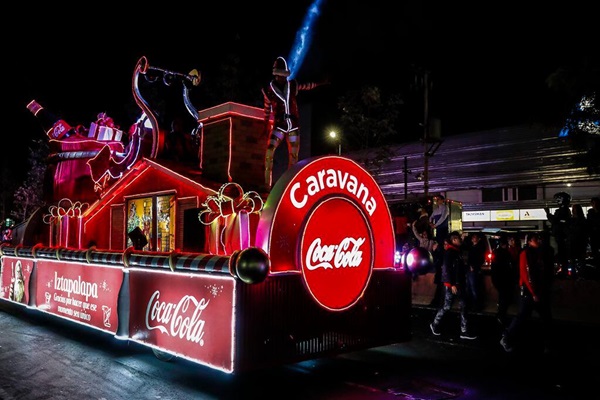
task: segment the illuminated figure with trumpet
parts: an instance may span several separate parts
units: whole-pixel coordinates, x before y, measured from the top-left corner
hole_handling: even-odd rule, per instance
[[[267,189],[271,189],[272,181],[273,158],[275,151],[285,137],[288,145],[288,168],[297,163],[298,159],[300,143],[299,130],[299,117],[297,97],[299,91],[314,89],[324,83],[299,83],[294,79],[288,79],[290,72],[286,60],[282,57],[278,57],[274,63],[272,73],[274,78],[270,81],[269,85],[262,89],[264,104],[265,135],[268,139],[265,157],[265,184]]]
[[[158,81],[159,76],[162,75],[162,82],[167,86],[178,80],[182,82],[183,90],[183,100],[187,110],[197,122],[198,126],[192,132],[192,136],[197,136],[202,126],[196,109],[189,98],[190,86],[197,86],[200,82],[200,73],[195,69],[188,74],[171,71],[150,65],[145,57],[141,57],[136,66],[132,81],[132,88],[134,100],[143,112],[137,122],[133,124],[129,130],[130,137],[128,149],[125,157],[118,156],[105,147],[98,155],[88,161],[90,168],[90,173],[96,187],[103,189],[107,186],[107,181],[120,178],[126,170],[130,168],[141,155],[151,159],[156,159],[161,156],[164,150],[165,140],[164,131],[159,128],[157,117],[148,103],[142,96],[139,87],[139,76],[143,75],[146,80],[151,83]],[[147,133],[146,122],[150,123],[151,131]]]
[[[164,146],[164,133],[159,128],[157,119],[147,101],[143,98],[139,89],[138,78],[141,73],[148,82],[155,83],[158,79],[158,75],[162,73],[162,81],[166,86],[170,86],[173,82],[177,80],[181,81],[183,89],[183,100],[187,110],[198,123],[198,127],[192,131],[192,135],[196,136],[203,125],[199,121],[199,116],[189,97],[190,86],[198,86],[201,80],[200,73],[195,69],[188,74],[171,71],[149,65],[146,57],[142,57],[138,62],[135,69],[132,85],[134,98],[137,104],[142,110],[144,114],[148,119],[152,128],[152,144],[149,158],[156,159],[162,151]]]

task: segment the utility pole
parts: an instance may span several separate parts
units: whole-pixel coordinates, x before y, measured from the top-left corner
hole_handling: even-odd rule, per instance
[[[404,165],[403,169],[404,177],[404,199],[406,200],[408,196],[407,197],[408,192],[406,191],[408,191],[407,186],[408,188],[408,174],[412,172],[408,169],[408,165],[407,156],[405,156],[404,159]]]
[[[424,104],[423,127],[424,164],[423,178],[424,184],[424,195],[426,200],[428,198],[429,188],[429,178],[428,174],[429,160],[429,156],[430,156],[428,147],[429,145],[429,71],[425,70],[423,72],[423,94]]]
[[[423,136],[422,140],[423,144],[424,170],[423,168],[424,197],[428,199],[429,193],[429,158],[433,156],[440,146],[442,142],[440,124],[438,119],[432,119],[430,116],[430,103],[429,99],[431,86],[430,71],[424,68],[417,68],[415,76],[415,89],[422,90],[423,98]]]
[[[424,195],[427,200],[429,193],[429,158],[433,156],[439,148],[442,142],[441,135],[441,127],[439,119],[430,117],[429,107],[430,85],[431,87],[430,76],[430,71],[424,69],[421,73],[422,75],[423,103],[423,141],[424,169],[423,173],[424,189]]]

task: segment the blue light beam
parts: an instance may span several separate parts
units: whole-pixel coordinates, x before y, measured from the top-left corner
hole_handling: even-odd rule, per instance
[[[312,41],[313,35],[312,29],[315,22],[321,11],[320,8],[325,0],[315,0],[313,3],[308,9],[302,25],[296,34],[295,40],[288,57],[288,65],[291,73],[289,79],[293,79],[300,68]]]

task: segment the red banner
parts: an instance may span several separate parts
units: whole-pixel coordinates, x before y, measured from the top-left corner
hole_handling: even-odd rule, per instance
[[[234,313],[235,285],[234,278],[230,276],[218,276],[206,274],[176,274],[159,271],[131,269],[129,273],[130,305],[130,318],[129,335],[132,340],[160,348],[214,368],[232,373],[234,358],[234,337],[235,326]]]
[[[0,277],[0,298],[7,299],[14,302],[22,304],[29,304],[30,297],[29,286],[30,279],[34,266],[34,260],[25,258],[20,258],[3,256]]]
[[[37,275],[36,296],[36,307],[40,310],[109,332],[116,333],[118,322],[117,308],[119,292],[123,281],[123,269],[119,267],[99,265],[80,264],[38,259],[36,263]]]

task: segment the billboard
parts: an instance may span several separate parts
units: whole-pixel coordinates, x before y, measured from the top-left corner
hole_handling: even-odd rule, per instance
[[[37,259],[36,264],[36,274],[37,278],[35,306],[42,311],[105,331],[112,333],[116,333],[118,322],[117,308],[119,292],[123,281],[123,268],[114,266],[82,264],[59,261]]]

